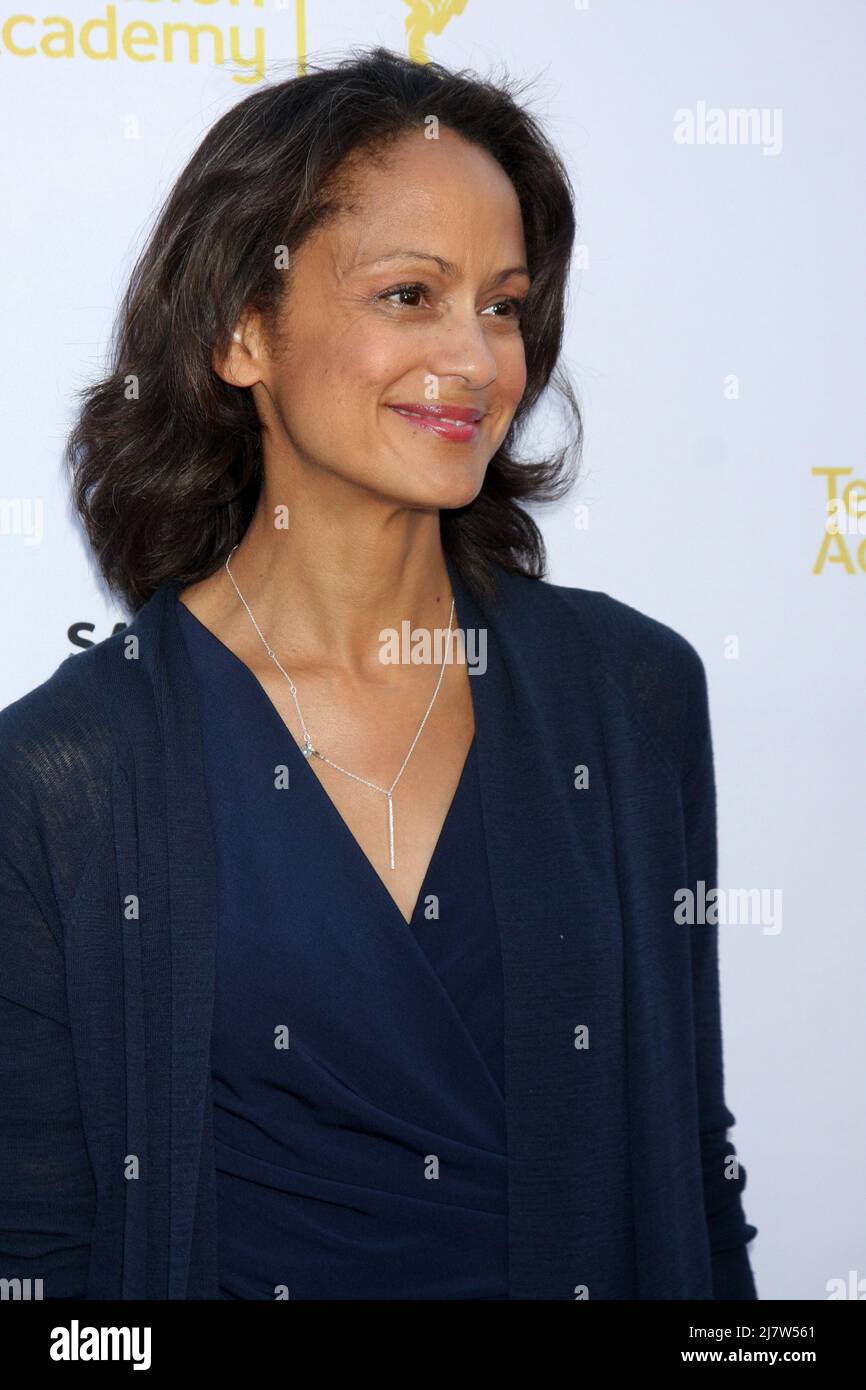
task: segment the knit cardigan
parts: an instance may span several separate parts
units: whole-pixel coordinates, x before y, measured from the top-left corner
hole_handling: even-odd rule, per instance
[[[675,894],[717,885],[716,798],[706,676],[697,650],[672,629],[606,594],[498,571],[500,603],[479,598],[448,558],[459,626],[487,637],[486,668],[470,674],[484,825],[504,976],[509,1278],[511,1299],[756,1299],[742,1198],[746,1174],[726,1133],[735,1121],[724,1098],[717,926],[678,921]],[[0,712],[0,1108],[0,1279],[42,1279],[44,1298],[205,1299],[218,1297],[214,1147],[209,1047],[215,984],[216,854],[206,790],[197,687],[177,615],[178,580],[165,581],[123,630],[59,664],[51,677]]]

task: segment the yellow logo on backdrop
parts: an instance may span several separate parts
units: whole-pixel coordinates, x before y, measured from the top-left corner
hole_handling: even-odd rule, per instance
[[[812,475],[826,479],[824,535],[812,572],[817,575],[823,572],[826,564],[842,565],[847,573],[854,575],[858,569],[866,574],[866,479],[851,479],[840,489],[839,480],[853,473],[853,468],[833,467],[816,467],[811,470]]]
[[[426,50],[425,41],[430,34],[439,37],[453,16],[463,13],[468,0],[404,0],[411,12],[406,18],[405,25],[408,37],[408,56],[418,63],[426,63],[430,61],[429,55]]]
[[[173,63],[186,60],[192,66],[211,60],[216,67],[226,63],[249,73],[234,71],[231,80],[246,86],[263,80],[265,69],[265,28],[259,23],[250,28],[249,19],[261,19],[267,0],[191,0],[185,5],[179,0],[126,0],[122,5],[106,3],[103,14],[76,21],[55,12],[43,18],[19,12],[11,15],[0,24],[0,54],[23,58],[73,59],[80,56],[93,61],[117,61],[121,57],[136,63]],[[283,32],[289,10],[288,0],[271,0],[271,7]],[[299,57],[302,53],[304,0],[296,0],[295,11]],[[232,21],[247,21],[225,23],[227,10]]]
[[[266,41],[275,40],[281,47],[290,34],[290,15],[294,17],[294,43],[300,73],[305,72],[306,40],[305,0],[125,0],[104,5],[104,13],[74,20],[56,12],[44,17],[17,11],[0,21],[0,55],[16,58],[85,59],[98,62],[126,60],[137,64],[186,62],[192,66],[208,62],[231,69],[231,81],[245,86],[263,81],[266,69]],[[430,61],[425,45],[428,36],[441,34],[453,16],[463,13],[468,0],[404,0],[411,10],[405,21],[409,57],[422,64]]]

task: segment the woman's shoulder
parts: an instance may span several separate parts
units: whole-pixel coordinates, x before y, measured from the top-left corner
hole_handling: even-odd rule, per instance
[[[117,634],[80,653],[65,657],[50,676],[0,710],[0,757],[7,777],[25,766],[56,789],[65,776],[86,764],[95,765],[107,756],[109,739],[105,682],[107,648],[117,642]]]
[[[153,648],[159,645],[158,625],[165,586],[126,625],[83,651],[64,658],[49,677],[0,710],[0,761],[10,773],[18,766],[29,766],[34,775],[57,787],[76,775],[109,771],[119,749],[127,747],[124,731],[133,720],[145,721],[153,701]]]
[[[567,646],[568,635],[578,631],[594,647],[597,657],[612,674],[637,676],[641,668],[647,673],[652,670],[677,680],[701,674],[704,664],[694,645],[681,633],[661,620],[603,591],[553,583],[548,580],[512,573],[507,576],[510,605],[543,637],[560,636]]]
[[[689,764],[707,737],[709,721],[707,680],[704,662],[694,645],[672,626],[603,591],[551,583],[546,580],[511,574],[508,579],[509,626],[517,627],[519,646],[532,645],[537,664],[557,667],[557,689],[581,680],[589,663],[591,679],[603,699],[617,701],[650,739],[669,767],[678,770]]]
[[[112,689],[113,663],[119,658],[124,634],[122,630],[78,654],[66,656],[49,677],[0,710],[0,762],[5,792],[0,801],[0,854],[34,873],[49,846],[55,863],[75,866],[106,827],[111,805],[111,777],[123,741],[117,736],[122,716]],[[131,699],[127,712],[133,718],[135,706]]]

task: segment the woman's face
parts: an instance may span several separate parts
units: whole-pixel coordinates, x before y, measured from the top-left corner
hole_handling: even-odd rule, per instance
[[[529,287],[521,214],[515,190],[500,166],[485,151],[443,128],[437,141],[413,133],[391,147],[384,165],[356,165],[357,208],[315,233],[294,256],[292,282],[279,325],[283,340],[279,356],[250,360],[242,349],[232,349],[236,376],[252,385],[259,412],[272,433],[265,443],[267,468],[286,459],[302,470],[325,471],[392,501],[419,508],[452,508],[468,504],[480,491],[487,465],[506,434],[527,382],[519,306]],[[400,413],[396,407],[468,408],[480,416],[476,425],[450,430]]]

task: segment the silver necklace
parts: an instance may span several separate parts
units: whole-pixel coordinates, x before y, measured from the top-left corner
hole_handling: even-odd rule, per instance
[[[240,542],[232,548],[225,562],[225,568],[233,585],[269,655],[288,683],[304,735],[304,746],[300,749],[305,759],[315,756],[336,770],[386,796],[388,808],[389,862],[391,870],[395,867],[393,792],[413,752],[439,692],[451,647],[453,635],[452,626],[455,602],[452,596],[445,656],[433,696],[399,771],[389,788],[384,788],[351,772],[332,761],[313,745],[298,702],[296,686],[277,658],[261,631],[231,572],[229,561]]]

